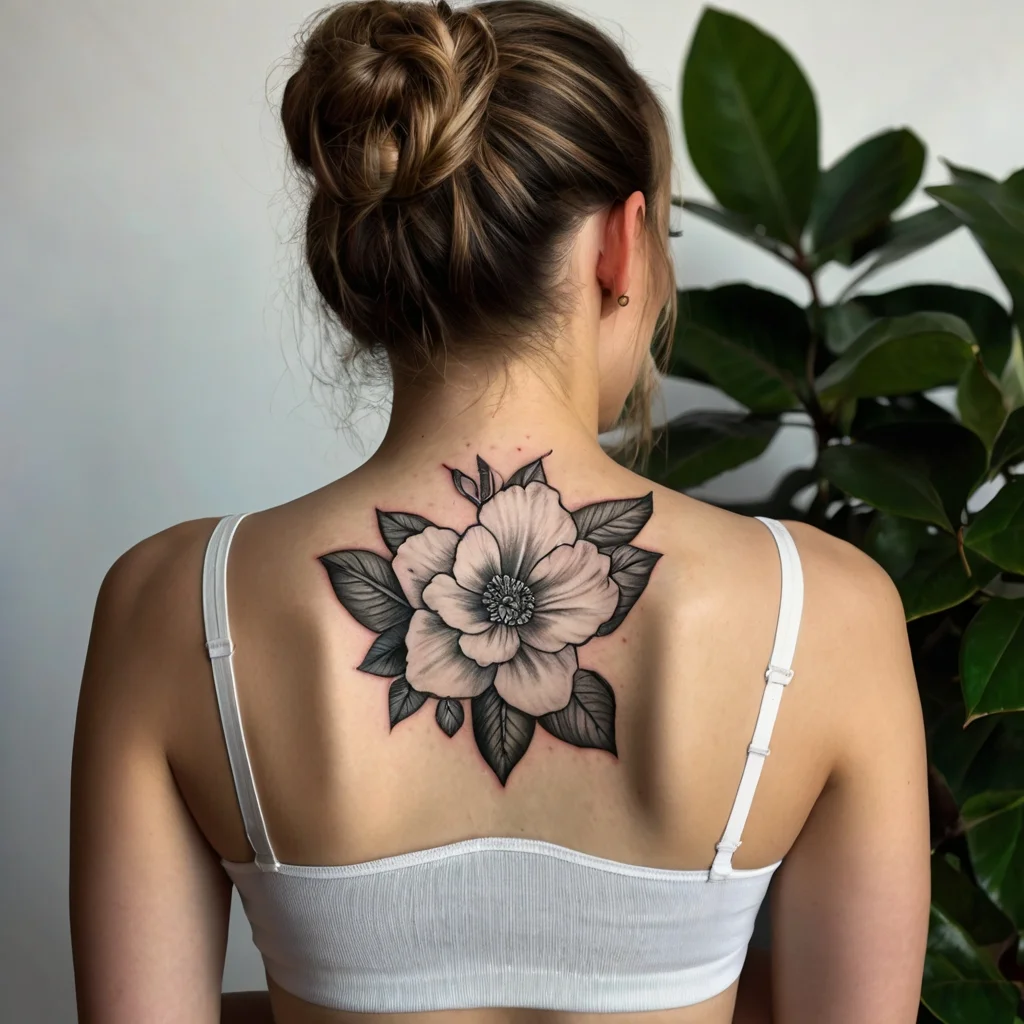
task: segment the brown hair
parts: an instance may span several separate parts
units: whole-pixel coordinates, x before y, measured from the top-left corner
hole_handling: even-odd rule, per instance
[[[664,353],[675,315],[675,291],[668,237],[671,148],[665,115],[648,83],[632,68],[619,46],[591,23],[541,0],[492,0],[452,10],[446,1],[354,0],[315,13],[300,43],[301,64],[285,84],[281,116],[292,156],[311,188],[305,226],[305,258],[322,301],[360,349],[386,352],[395,372],[417,373],[453,353],[472,355],[474,346],[517,348],[551,335],[572,301],[558,285],[567,242],[582,218],[639,190],[646,196],[648,249],[656,271],[651,294],[665,298],[654,339],[655,351]],[[626,406],[649,436],[648,401],[636,394]],[[650,359],[641,374],[641,390],[650,390]]]

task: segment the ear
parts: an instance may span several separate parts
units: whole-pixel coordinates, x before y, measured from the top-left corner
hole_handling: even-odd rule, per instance
[[[624,203],[615,204],[611,209],[605,223],[597,267],[597,276],[602,288],[614,299],[628,292],[633,273],[646,213],[645,199],[642,192],[635,190]]]

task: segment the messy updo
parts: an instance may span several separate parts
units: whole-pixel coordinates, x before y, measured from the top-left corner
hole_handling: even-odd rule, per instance
[[[542,0],[494,0],[454,9],[446,3],[358,0],[318,11],[304,31],[298,54],[301,62],[283,90],[282,119],[291,154],[310,188],[304,255],[322,301],[359,348],[385,352],[395,373],[417,373],[452,355],[471,356],[482,347],[519,346],[550,336],[573,301],[560,285],[566,243],[583,217],[641,190],[647,202],[646,232],[652,268],[652,295],[666,306],[657,320],[660,338],[671,330],[675,291],[667,240],[671,149],[665,116],[648,83],[632,68],[618,45],[590,23]]]

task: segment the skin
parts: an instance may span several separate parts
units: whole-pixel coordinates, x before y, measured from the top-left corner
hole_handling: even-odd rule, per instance
[[[239,696],[257,786],[278,858],[296,864],[349,864],[484,835],[529,836],[628,863],[679,869],[707,869],[732,803],[763,689],[779,594],[778,555],[765,526],[654,486],[654,515],[641,534],[642,544],[663,554],[645,592],[618,631],[580,648],[580,660],[615,681],[618,758],[561,743],[540,730],[504,789],[481,759],[468,729],[449,739],[423,714],[387,729],[386,682],[355,669],[372,636],[340,608],[316,557],[341,548],[382,549],[373,507],[407,509],[462,530],[473,520],[473,508],[453,491],[442,465],[471,467],[478,453],[504,473],[550,450],[544,466],[568,506],[647,493],[652,485],[613,462],[598,445],[597,432],[614,422],[644,356],[658,302],[651,299],[640,193],[582,223],[565,272],[580,300],[544,362],[498,365],[449,359],[443,381],[396,382],[393,421],[378,451],[354,473],[286,504],[250,515],[237,530],[229,565],[229,590]],[[613,1024],[643,1018],[655,1024],[822,1024],[910,1024],[915,1021],[926,935],[929,882],[925,749],[921,713],[899,597],[883,570],[856,549],[802,524],[790,523],[805,573],[805,607],[795,661],[735,868],[756,868],[784,857],[771,891],[772,954],[751,954],[738,985],[699,1005],[645,1014],[595,1015],[504,1009],[393,1015],[342,1013],[312,1006],[269,983],[270,998],[242,994],[223,1000],[224,1020],[289,1024],[463,1024]],[[214,1024],[219,1018],[231,885],[218,860],[251,860],[231,779],[205,650],[198,583],[214,517],[177,524],[131,547],[108,570],[99,592],[81,688],[73,762],[71,821],[71,925],[80,1024]]]

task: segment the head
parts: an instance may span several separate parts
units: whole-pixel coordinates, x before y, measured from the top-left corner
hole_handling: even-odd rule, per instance
[[[649,430],[648,406],[654,360],[672,331],[675,289],[668,239],[671,148],[665,115],[652,90],[613,41],[590,23],[540,0],[495,0],[452,9],[447,3],[354,0],[315,14],[300,45],[300,64],[285,87],[281,113],[291,154],[311,187],[304,242],[307,263],[324,304],[358,349],[385,353],[395,379],[439,380],[453,360],[485,364],[543,360],[556,379],[572,360],[593,367],[600,430],[610,428],[626,414],[642,435]]]

